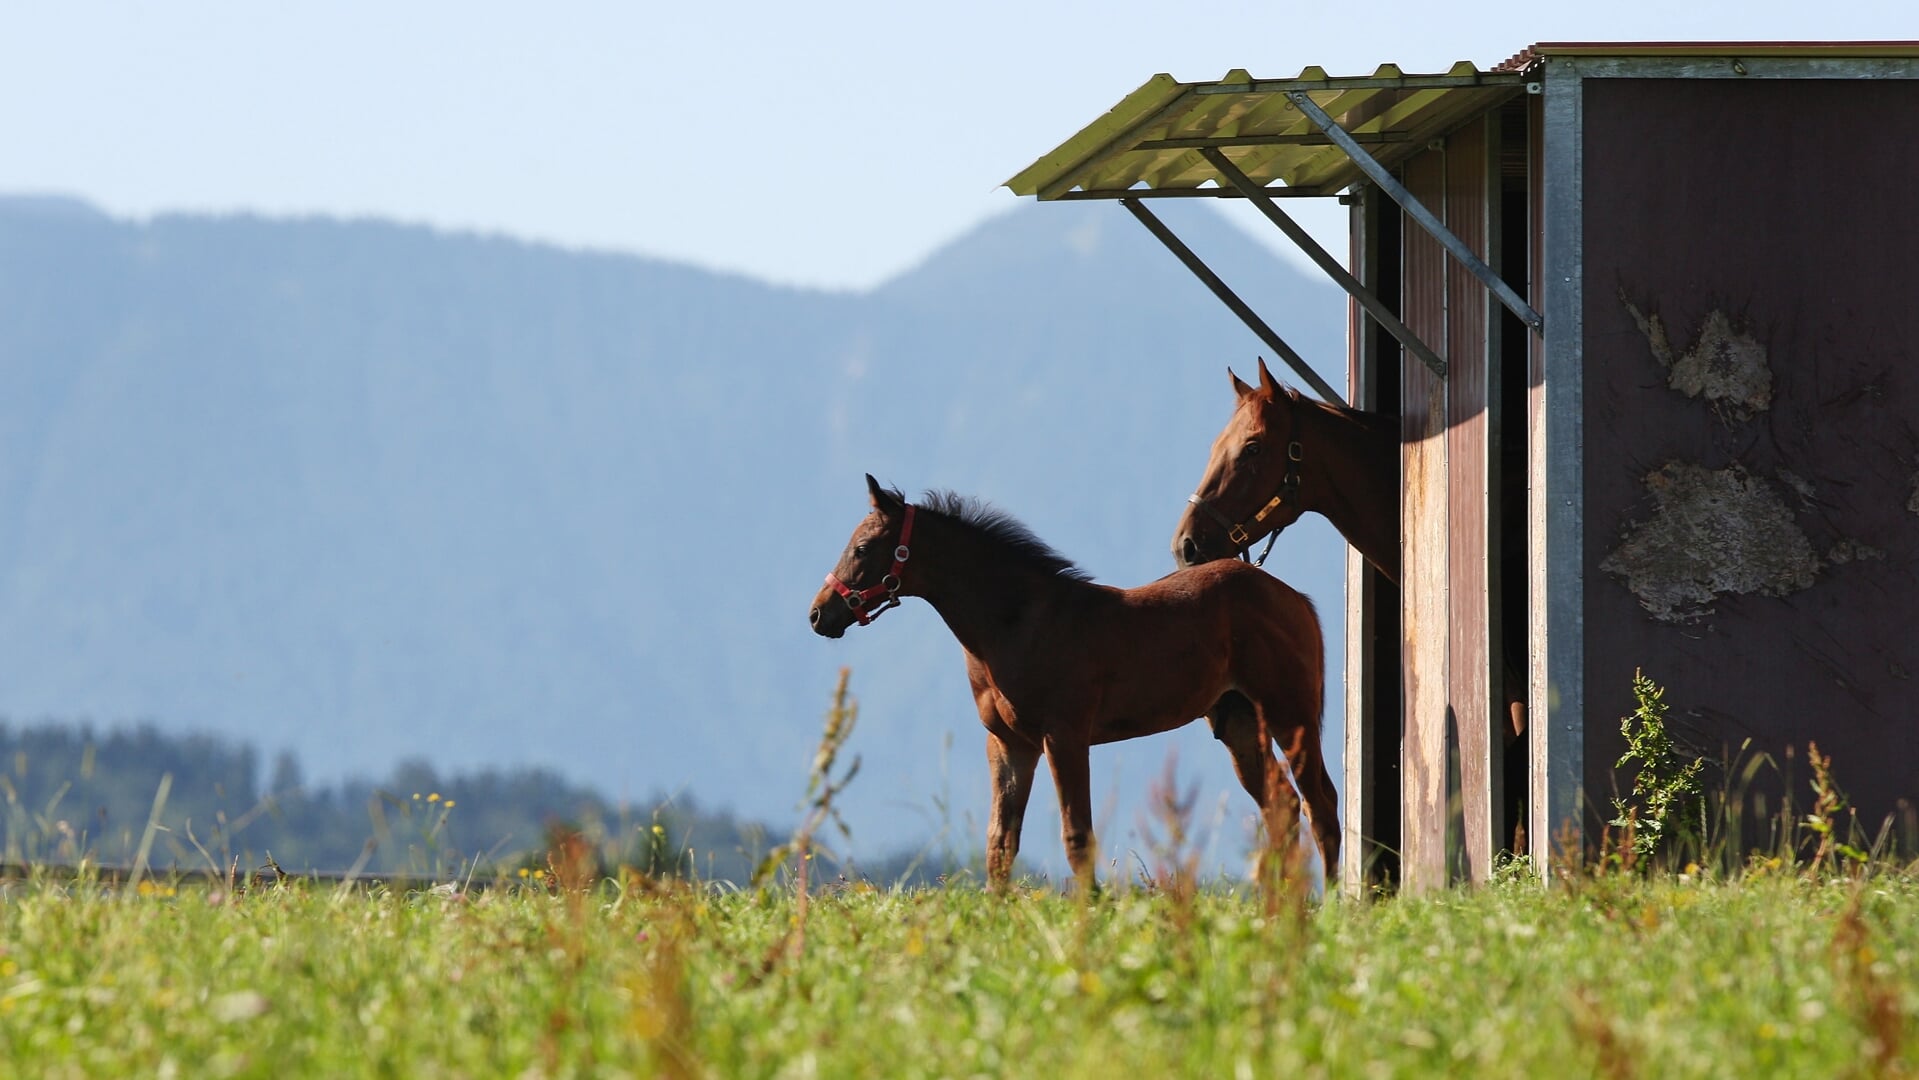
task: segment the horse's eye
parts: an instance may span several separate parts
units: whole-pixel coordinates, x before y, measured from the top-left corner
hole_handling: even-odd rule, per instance
[[[1261,451],[1261,446],[1259,442],[1255,440],[1246,443],[1242,451],[1242,457],[1253,457],[1258,455]]]
[[[868,548],[866,544],[862,543],[855,546],[854,553],[856,557],[863,558],[867,553]]]

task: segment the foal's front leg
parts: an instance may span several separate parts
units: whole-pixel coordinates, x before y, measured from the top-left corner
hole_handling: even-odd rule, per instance
[[[1095,867],[1097,855],[1092,823],[1089,747],[1086,742],[1075,739],[1062,739],[1049,735],[1042,746],[1049,763],[1060,804],[1062,824],[1062,838],[1070,866],[1081,890],[1090,890],[1097,887]]]
[[[989,731],[987,735],[987,754],[992,787],[992,797],[987,840],[987,863],[989,886],[995,891],[1003,890],[1008,883],[1019,848],[1023,820],[1039,755],[1037,750],[1027,745],[1010,742]]]

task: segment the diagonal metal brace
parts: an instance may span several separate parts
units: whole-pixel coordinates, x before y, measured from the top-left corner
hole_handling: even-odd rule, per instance
[[[1119,201],[1234,313],[1325,401],[1345,405],[1343,397],[1312,369],[1310,365],[1275,332],[1181,240],[1154,214],[1137,199],[1123,198]]]
[[[1324,133],[1378,186],[1396,202],[1497,297],[1503,305],[1537,334],[1543,338],[1544,319],[1462,241],[1422,204],[1304,91],[1286,91],[1285,96]]]
[[[1285,213],[1271,197],[1217,148],[1205,147],[1199,151],[1215,170],[1277,226],[1330,277],[1351,296],[1404,347],[1428,366],[1435,376],[1444,378],[1449,366],[1369,290],[1355,278],[1291,217]]]

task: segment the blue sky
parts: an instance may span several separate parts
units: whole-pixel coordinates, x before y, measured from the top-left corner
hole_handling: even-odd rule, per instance
[[[1156,72],[1209,80],[1236,66],[1281,77],[1312,63],[1348,75],[1390,60],[1410,71],[1439,70],[1462,58],[1487,66],[1540,39],[1871,39],[1919,36],[1904,5],[1623,1],[1579,6],[1485,0],[1471,5],[1223,3],[1188,8],[1162,3],[778,4],[408,2],[289,5],[225,2],[44,4],[4,0],[0,23],[0,191],[75,193],[123,216],[177,210],[376,216],[583,247],[651,254],[791,283],[860,288],[885,279],[1015,200],[997,185]],[[1338,208],[1320,206],[1308,225],[1337,242]]]

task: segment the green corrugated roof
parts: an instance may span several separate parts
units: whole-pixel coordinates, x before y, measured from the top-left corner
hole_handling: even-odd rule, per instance
[[[1006,182],[1015,193],[1043,199],[1109,197],[1125,192],[1199,190],[1225,186],[1199,149],[1215,146],[1260,185],[1282,184],[1316,194],[1333,194],[1361,178],[1360,172],[1284,96],[1287,91],[1305,91],[1388,167],[1467,119],[1524,91],[1524,76],[1518,72],[1489,72],[1462,61],[1442,75],[1406,75],[1393,65],[1382,65],[1370,76],[1332,77],[1312,66],[1293,79],[1261,80],[1236,69],[1217,82],[1181,83],[1165,73],[1153,77],[1088,126]]]

